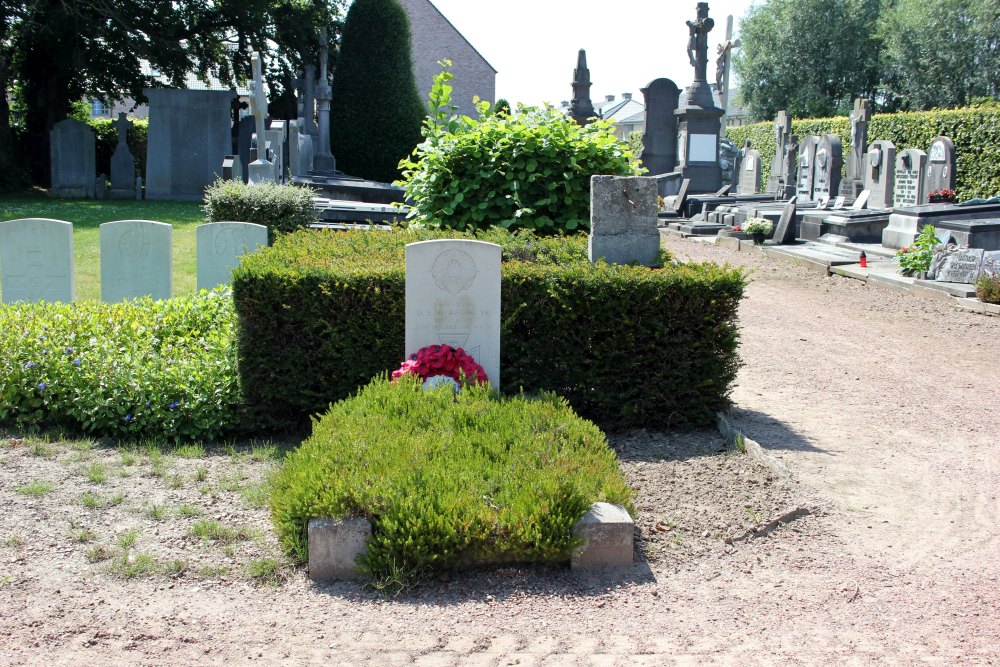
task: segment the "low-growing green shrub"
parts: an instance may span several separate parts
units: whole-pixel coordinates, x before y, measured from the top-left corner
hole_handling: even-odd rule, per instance
[[[312,189],[306,187],[273,183],[244,184],[241,180],[220,180],[206,188],[204,208],[208,222],[236,221],[254,223],[268,227],[269,239],[272,243],[277,232],[291,232],[317,221]]]
[[[899,273],[908,276],[916,275],[929,269],[933,260],[935,249],[940,243],[935,234],[936,230],[932,225],[924,225],[913,243],[900,249],[896,252],[895,259],[899,266]]]
[[[995,275],[983,274],[978,280],[976,284],[976,294],[978,299],[985,303],[996,304],[1000,304],[1000,275]]]
[[[586,236],[543,237],[494,229],[475,237],[503,246],[501,294],[501,375],[505,391],[553,391],[566,398],[578,413],[605,428],[640,427],[692,427],[712,424],[715,411],[725,408],[738,366],[736,310],[746,282],[740,270],[710,264],[668,265],[656,268],[588,263]],[[463,237],[454,231],[408,230],[389,233],[303,231],[282,237],[274,246],[247,257],[234,272],[234,298],[239,318],[238,338],[240,378],[249,417],[257,429],[278,430],[308,423],[308,416],[324,411],[331,402],[348,397],[379,373],[398,368],[403,358],[405,318],[405,244],[434,238]]]
[[[238,421],[239,406],[234,339],[235,318],[229,293],[206,292],[162,301],[140,299],[113,304],[96,302],[0,305],[0,421],[33,432],[42,427],[58,427],[95,435],[122,437],[148,436],[181,439],[214,439],[231,430]]]
[[[556,562],[568,559],[575,543],[571,528],[592,503],[600,501],[630,505],[630,492],[603,434],[595,425],[575,415],[563,400],[549,393],[534,398],[497,396],[486,387],[465,386],[456,396],[448,386],[425,392],[414,378],[402,378],[391,384],[384,374],[353,397],[337,403],[315,424],[312,436],[290,457],[276,478],[271,503],[273,520],[282,544],[296,560],[307,560],[306,526],[309,518],[361,516],[372,520],[373,530],[362,565],[374,578],[384,580],[401,572],[407,577],[464,564],[504,561]]]

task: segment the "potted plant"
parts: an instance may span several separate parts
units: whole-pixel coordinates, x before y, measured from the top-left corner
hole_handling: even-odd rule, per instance
[[[742,231],[750,236],[756,245],[762,245],[764,241],[771,233],[773,229],[773,223],[765,218],[754,217],[747,220],[742,226]]]
[[[945,189],[938,189],[929,193],[929,203],[957,203],[957,196],[955,190]]]

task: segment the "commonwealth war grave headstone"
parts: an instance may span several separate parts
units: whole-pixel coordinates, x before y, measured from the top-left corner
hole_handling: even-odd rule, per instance
[[[896,207],[905,207],[928,203],[927,181],[925,169],[927,161],[927,154],[920,149],[910,148],[898,153],[896,161],[895,171],[894,200],[892,204]]]
[[[67,118],[55,124],[50,132],[51,194],[58,197],[91,198],[95,197],[96,161],[95,136],[94,130],[87,124],[73,118]]]
[[[659,257],[660,237],[657,227],[657,186],[655,178],[639,177],[591,176],[591,225],[588,249],[589,260],[593,262],[603,259],[609,263],[624,264],[637,263],[651,267]]]
[[[895,175],[896,149],[892,142],[885,140],[877,140],[870,145],[865,162],[865,190],[869,191],[869,203],[871,208],[882,209],[890,209],[893,205],[893,196]]]
[[[72,302],[75,296],[75,288],[72,223],[49,219],[19,219],[0,223],[0,279],[3,303],[47,301],[45,302]]]
[[[102,300],[110,303],[138,297],[149,296],[154,299],[169,299],[172,292],[171,256],[172,252],[172,226],[166,223],[142,220],[123,220],[100,224],[101,288]]]
[[[243,254],[254,251],[258,248],[267,246],[268,234],[266,226],[242,222],[216,222],[199,225],[196,230],[197,246],[197,289],[212,289],[218,285],[230,283],[232,269],[238,266],[240,258]]]

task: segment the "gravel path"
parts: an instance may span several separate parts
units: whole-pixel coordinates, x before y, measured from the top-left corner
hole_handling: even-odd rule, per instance
[[[1000,319],[955,312],[948,306],[838,278],[822,278],[791,265],[677,239],[667,243],[678,256],[744,264],[755,272],[741,311],[744,366],[735,393],[734,423],[788,465],[795,479],[783,483],[708,432],[681,435],[635,432],[612,437],[637,496],[642,555],[632,571],[612,582],[581,579],[559,569],[510,568],[448,577],[390,599],[346,583],[318,587],[282,565],[266,533],[266,515],[253,492],[272,464],[264,457],[215,452],[159,464],[140,456],[127,465],[114,450],[34,452],[25,442],[0,449],[0,581],[0,664],[306,664],[546,665],[903,663],[992,664],[1000,654],[1000,558],[997,450]],[[148,552],[165,574],[124,580],[108,572],[115,553]],[[794,507],[808,507],[811,513],[758,539],[734,540]],[[247,529],[229,540],[195,539],[193,525],[210,519]],[[112,507],[80,508],[82,492],[113,500],[118,488],[126,497]],[[262,582],[247,566],[274,559],[273,583]],[[17,489],[32,480],[54,485],[48,494],[30,497]],[[86,555],[98,544],[107,544],[112,560],[89,564]],[[95,461],[112,473],[101,485],[87,478]],[[66,531],[93,531],[91,542],[73,543]],[[122,535],[138,529],[135,546],[122,547]]]

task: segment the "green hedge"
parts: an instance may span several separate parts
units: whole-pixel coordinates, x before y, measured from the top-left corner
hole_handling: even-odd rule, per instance
[[[588,263],[586,236],[542,238],[495,229],[475,237],[499,243],[504,248],[501,293],[501,370],[505,390],[553,391],[567,398],[577,412],[605,427],[693,427],[711,423],[715,411],[725,407],[738,366],[736,312],[746,281],[740,270],[710,264],[670,265],[657,269]],[[245,258],[234,272],[233,292],[239,319],[238,352],[244,399],[257,428],[280,429],[326,409],[329,403],[349,396],[376,375],[399,367],[404,351],[405,243],[434,238],[460,237],[455,232],[407,231],[380,234],[297,232],[280,238],[274,246]]]
[[[575,544],[572,527],[592,503],[601,501],[630,506],[630,492],[604,436],[594,424],[580,418],[559,397],[549,394],[531,398],[498,396],[486,388],[466,387],[456,396],[448,386],[425,392],[415,378],[404,378],[391,385],[383,375],[355,396],[338,403],[316,423],[311,437],[289,457],[276,479],[271,499],[272,517],[282,546],[298,561],[308,559],[306,529],[309,518],[361,516],[372,520],[373,532],[361,564],[379,583],[400,583],[441,569],[482,562],[556,562],[568,560]]]
[[[985,106],[959,109],[874,115],[868,128],[868,141],[888,140],[893,142],[898,151],[912,147],[927,151],[936,136],[949,136],[956,145],[957,189],[959,200],[992,197],[1000,194],[1000,107]],[[754,148],[760,152],[762,160],[762,181],[766,182],[770,173],[770,163],[775,151],[773,123],[760,123],[752,125],[728,128],[726,135],[742,148],[745,139],[750,139]],[[839,118],[793,120],[792,132],[801,138],[809,134],[833,133],[839,135],[843,143],[846,159],[850,146],[850,120],[844,116]]]
[[[98,118],[91,118],[87,121],[95,131],[96,173],[103,173],[110,178],[111,160],[118,143],[118,132],[111,122],[118,119]],[[142,119],[128,118],[133,122],[133,126],[129,129],[126,141],[135,162],[137,174],[145,179],[148,130],[148,119]]]
[[[245,184],[241,181],[219,179],[205,190],[204,207],[207,222],[239,221],[259,224],[268,227],[269,242],[273,244],[277,233],[287,233],[307,226],[317,220],[313,189],[307,187],[274,183]]]

